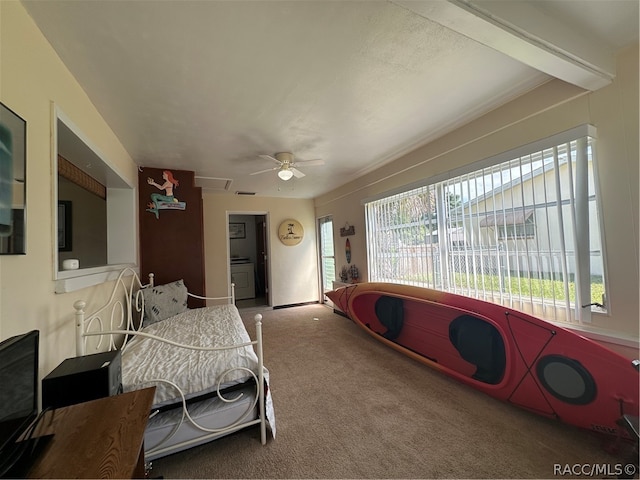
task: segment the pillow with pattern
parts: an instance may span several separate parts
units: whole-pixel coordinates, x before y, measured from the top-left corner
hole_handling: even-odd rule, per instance
[[[182,278],[174,282],[158,286],[150,287],[144,291],[144,299],[145,303],[144,310],[144,318],[143,322],[145,326],[164,320],[187,310],[187,289]]]

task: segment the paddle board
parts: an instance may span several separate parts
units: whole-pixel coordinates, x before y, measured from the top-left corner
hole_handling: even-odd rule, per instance
[[[538,318],[500,305],[449,293],[413,286],[385,283],[366,282],[339,288],[326,294],[337,307],[379,341],[484,393],[547,417],[555,418],[569,424],[607,434],[629,437],[628,431],[619,425],[622,415],[639,416],[639,381],[638,362],[626,358],[587,338]]]

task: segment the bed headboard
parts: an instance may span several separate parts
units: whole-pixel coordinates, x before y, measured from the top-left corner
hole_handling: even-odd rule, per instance
[[[96,351],[111,350],[118,348],[119,339],[125,334],[107,333],[121,331],[136,330],[135,320],[142,317],[144,310],[144,298],[139,291],[147,285],[142,283],[136,272],[130,268],[125,268],[119,273],[109,298],[103,306],[88,315],[84,311],[87,303],[83,300],[79,300],[74,303],[76,328],[76,356],[85,355],[87,337],[100,335]],[[102,344],[105,337],[109,343],[105,348]]]
[[[96,353],[108,350],[121,349],[126,345],[130,334],[140,331],[143,325],[145,306],[143,289],[154,287],[154,274],[150,272],[148,283],[143,283],[136,272],[131,268],[127,267],[120,272],[116,280],[109,298],[105,304],[93,312],[85,313],[86,303],[83,299],[74,302],[76,330],[76,355],[80,356],[89,353]],[[231,295],[224,297],[204,297],[188,293],[186,294],[199,299],[216,301],[225,300],[235,305],[235,285],[231,282]],[[86,352],[88,337],[98,337],[94,352]],[[104,342],[108,342],[105,346]]]

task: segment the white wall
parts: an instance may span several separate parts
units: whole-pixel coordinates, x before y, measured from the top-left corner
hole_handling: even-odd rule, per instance
[[[363,199],[450,171],[459,167],[586,123],[594,125],[597,129],[596,148],[606,247],[606,262],[608,267],[609,315],[594,314],[590,329],[599,340],[603,334],[625,345],[637,345],[639,326],[639,302],[638,221],[639,217],[638,70],[638,45],[634,45],[619,54],[617,76],[612,85],[590,93],[556,79],[472,122],[465,126],[315,200],[316,217],[333,214],[336,260],[337,268],[346,263],[343,242],[338,229],[347,222],[356,227],[356,235],[351,237],[352,261],[359,266],[363,279],[367,280],[364,209],[361,203]],[[634,358],[638,356],[637,348],[615,347]]]
[[[75,343],[73,302],[82,297],[94,308],[107,297],[110,285],[64,294],[54,294],[54,226],[53,187],[57,176],[52,174],[53,149],[52,144],[52,101],[59,107],[105,156],[116,170],[132,185],[137,185],[137,169],[131,158],[26,12],[20,2],[0,0],[0,100],[27,121],[26,226],[26,255],[0,256],[0,339],[38,328],[41,332],[40,363],[41,375],[50,372],[62,359],[75,355]]]

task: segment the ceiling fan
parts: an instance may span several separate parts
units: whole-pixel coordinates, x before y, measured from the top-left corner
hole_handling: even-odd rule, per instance
[[[251,173],[250,175],[255,175],[277,170],[279,178],[286,181],[293,177],[300,178],[306,175],[295,167],[301,166],[313,166],[324,165],[324,160],[319,159],[304,161],[294,161],[294,154],[287,152],[282,152],[280,153],[276,153],[275,156],[265,155],[259,155],[260,158],[272,161],[278,164],[278,166],[271,168]]]

